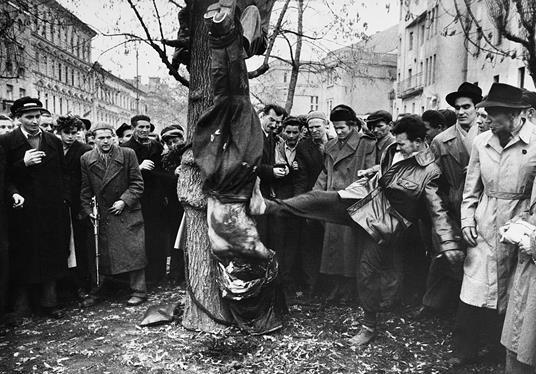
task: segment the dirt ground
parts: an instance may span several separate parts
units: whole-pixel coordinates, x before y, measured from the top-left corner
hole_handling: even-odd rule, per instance
[[[0,330],[0,373],[276,373],[503,373],[504,367],[499,364],[481,364],[455,370],[449,368],[446,362],[451,352],[451,328],[453,321],[436,318],[417,322],[408,317],[415,308],[403,308],[395,312],[382,315],[381,333],[373,343],[364,349],[357,349],[349,345],[348,339],[359,331],[360,308],[314,305],[293,305],[284,330],[267,336],[247,336],[232,327],[219,334],[210,334],[187,331],[178,323],[142,328],[137,325],[149,305],[179,302],[184,295],[184,289],[167,285],[153,290],[148,303],[137,307],[126,307],[124,304],[129,295],[121,294],[92,308],[82,309],[72,302],[67,308],[67,317],[62,320],[51,320],[38,317],[24,320],[22,326]]]

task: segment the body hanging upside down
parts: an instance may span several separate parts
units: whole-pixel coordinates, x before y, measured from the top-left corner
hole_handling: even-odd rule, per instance
[[[211,73],[213,77],[214,95],[214,105],[201,116],[195,130],[193,145],[194,156],[205,180],[204,189],[208,196],[208,216],[209,236],[213,253],[218,261],[218,284],[232,316],[240,328],[251,333],[265,333],[281,328],[280,314],[286,310],[285,302],[277,285],[278,264],[274,252],[264,246],[259,237],[255,223],[248,213],[247,207],[256,178],[255,171],[261,159],[263,138],[258,117],[250,101],[246,66],[244,61],[248,54],[245,49],[241,23],[235,14],[235,1],[222,0],[208,7],[205,17],[210,33],[210,44],[212,59]]]

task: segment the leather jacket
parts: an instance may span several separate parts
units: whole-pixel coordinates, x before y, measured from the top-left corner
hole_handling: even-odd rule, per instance
[[[387,148],[381,160],[379,173],[368,184],[365,188],[369,190],[368,194],[348,209],[349,215],[375,239],[380,243],[388,242],[396,238],[396,234],[411,224],[415,224],[420,220],[430,224],[440,241],[439,251],[456,250],[463,248],[460,231],[448,215],[445,205],[438,192],[437,182],[442,173],[435,163],[435,155],[427,148],[413,156],[396,163],[392,164],[398,144],[394,143]],[[356,191],[356,197],[363,196],[363,186],[360,191]],[[350,185],[347,190],[352,190],[356,186]]]

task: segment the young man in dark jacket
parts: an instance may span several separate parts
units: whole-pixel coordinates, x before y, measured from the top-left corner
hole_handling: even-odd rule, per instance
[[[363,252],[359,267],[360,282],[358,283],[362,304],[365,314],[361,331],[352,340],[352,344],[361,345],[369,343],[376,335],[376,322],[383,292],[391,292],[382,288],[380,280],[382,272],[391,265],[393,254],[393,244],[399,237],[400,233],[421,220],[429,221],[440,242],[438,255],[443,254],[451,261],[458,261],[463,258],[461,236],[448,215],[443,201],[438,193],[437,183],[441,173],[435,162],[435,157],[427,148],[425,142],[426,129],[420,117],[411,115],[398,120],[392,132],[396,135],[396,142],[387,148],[378,174],[370,180],[363,178],[353,183],[344,190],[334,191],[314,191],[286,200],[267,200],[258,198],[258,188],[251,201],[251,210],[253,214],[262,214],[295,215],[347,225],[360,225],[378,245]]]

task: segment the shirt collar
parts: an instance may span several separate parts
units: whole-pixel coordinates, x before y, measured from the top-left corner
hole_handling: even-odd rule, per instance
[[[20,129],[26,139],[28,139],[28,138],[30,135],[34,137],[39,135],[40,136],[42,132],[42,131],[39,127],[39,129],[36,134],[31,134],[24,129],[22,125],[21,124]]]

